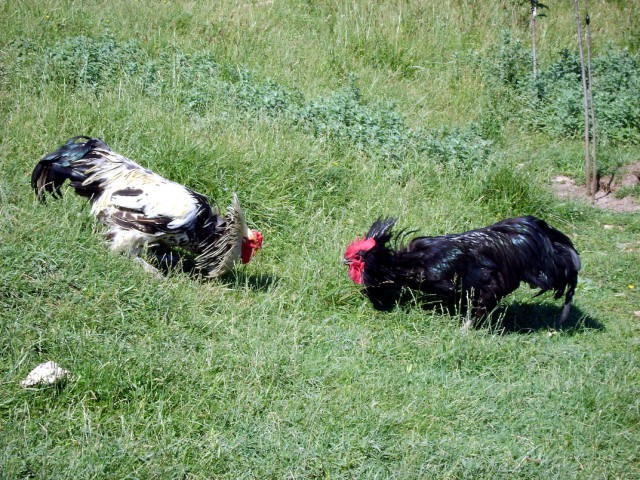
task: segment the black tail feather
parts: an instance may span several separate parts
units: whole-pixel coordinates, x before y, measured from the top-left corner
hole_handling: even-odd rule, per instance
[[[526,221],[536,226],[536,231],[551,242],[553,250],[553,256],[543,267],[545,271],[545,282],[534,282],[529,285],[541,287],[540,294],[553,289],[555,299],[566,298],[560,317],[556,320],[556,326],[560,327],[570,314],[571,306],[577,283],[578,273],[581,267],[581,262],[578,254],[570,238],[544,221],[533,217],[526,217]]]
[[[561,327],[562,325],[567,319],[570,313],[573,298],[577,284],[577,271],[576,271],[569,283],[566,293],[564,306],[562,310],[561,314],[556,323],[557,328]]]
[[[384,219],[380,218],[374,222],[366,236],[366,238],[372,238],[376,240],[376,244],[383,245],[390,241],[392,234],[392,229],[395,224],[397,220],[394,218],[388,218]]]
[[[78,136],[69,139],[67,142],[54,152],[43,157],[38,163],[32,172],[31,181],[31,185],[40,200],[44,202],[44,193],[47,192],[53,196],[58,198],[62,196],[61,187],[67,179],[80,184],[85,180],[84,175],[73,168],[73,162],[82,158],[99,143],[104,143],[100,140],[85,136]],[[86,140],[85,142],[78,142],[79,139]]]

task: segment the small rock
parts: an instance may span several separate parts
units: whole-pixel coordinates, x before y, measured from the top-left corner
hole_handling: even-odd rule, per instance
[[[59,365],[52,361],[48,361],[38,366],[29,373],[25,380],[20,383],[25,388],[41,385],[53,385],[63,380],[72,378],[72,374],[68,371],[60,367]]]
[[[617,247],[621,250],[627,252],[636,252],[640,251],[640,241],[635,241],[637,242],[627,243],[621,243],[617,244]]]
[[[569,177],[562,175],[560,175],[555,177],[554,176],[553,180],[555,183],[564,184],[575,184],[574,180]]]

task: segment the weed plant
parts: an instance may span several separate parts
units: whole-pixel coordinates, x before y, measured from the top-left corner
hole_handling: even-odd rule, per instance
[[[511,33],[505,32],[493,57],[485,66],[488,80],[493,90],[489,96],[495,101],[494,108],[504,108],[501,118],[519,115],[522,127],[529,131],[539,131],[557,138],[578,137],[584,130],[584,119],[581,115],[580,101],[582,97],[580,58],[577,52],[564,49],[550,65],[540,71],[538,77],[534,80],[530,71],[531,58],[526,46],[512,37]],[[597,118],[598,135],[604,143],[621,144],[637,144],[640,140],[640,100],[637,92],[640,88],[640,61],[637,55],[625,50],[619,51],[610,45],[592,61],[594,81],[593,92]]]

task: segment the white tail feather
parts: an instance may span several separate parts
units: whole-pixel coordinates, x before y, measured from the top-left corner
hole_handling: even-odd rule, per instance
[[[211,278],[220,276],[230,271],[233,266],[241,257],[242,242],[248,229],[246,225],[244,214],[236,194],[234,193],[232,203],[228,209],[226,219],[226,226],[224,231],[218,240],[206,247],[203,251],[196,259],[196,264],[198,268],[208,271],[206,276]]]

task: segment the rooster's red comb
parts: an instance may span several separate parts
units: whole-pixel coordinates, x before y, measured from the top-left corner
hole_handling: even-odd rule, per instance
[[[363,238],[361,239],[357,237],[347,248],[345,252],[345,258],[350,259],[354,258],[360,251],[367,251],[374,247],[376,243],[373,238]]]

